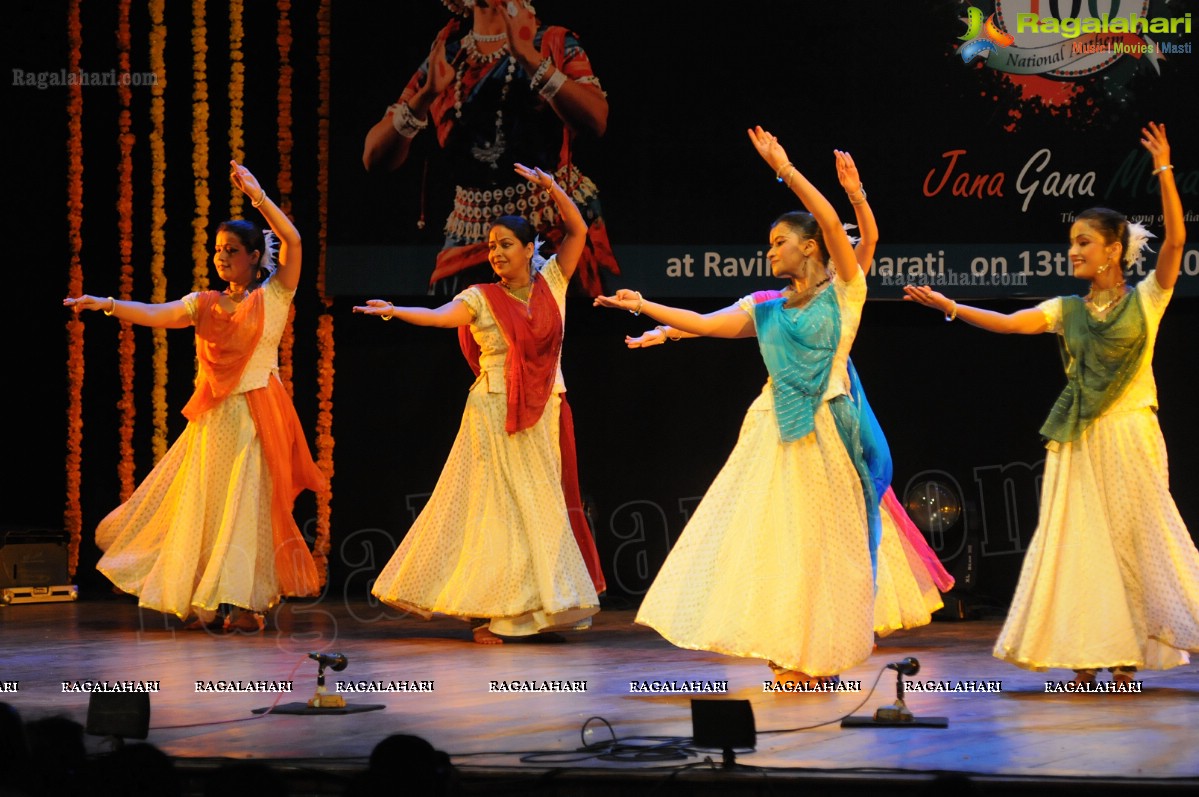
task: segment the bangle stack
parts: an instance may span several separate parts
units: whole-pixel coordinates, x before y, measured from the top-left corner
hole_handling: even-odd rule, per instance
[[[110,316],[114,315],[116,308],[116,300],[111,296],[107,297],[110,303],[109,309],[102,311],[106,316]]]
[[[776,180],[781,183],[787,183],[783,176],[788,168],[795,169],[792,163],[788,161],[787,163],[780,167],[776,175]]]
[[[530,82],[531,88],[535,91],[540,90],[542,83],[552,66],[552,59],[548,57],[544,57],[539,64],[537,68],[530,77]]]
[[[660,325],[656,327],[655,326],[655,330],[661,332],[665,341],[670,341],[674,340],[668,333],[668,326]]]
[[[267,197],[264,189],[259,196],[256,200],[252,200],[252,207],[258,208],[265,202]]]
[[[1154,175],[1160,175],[1166,171],[1174,168],[1172,164],[1165,164],[1161,166],[1154,169],[1152,173]]]
[[[380,316],[383,321],[389,321],[393,319],[394,305],[389,302],[388,305],[388,310],[386,315],[381,314]]]
[[[944,316],[946,322],[951,322],[955,320],[957,316],[958,312],[958,305],[956,301],[954,301],[951,311]]]
[[[867,194],[863,186],[859,186],[857,194],[860,195],[855,199],[854,194],[847,194],[848,197],[852,205],[859,205],[864,204],[867,200]]]
[[[637,295],[638,301],[636,308],[630,311],[633,315],[638,316],[641,314],[643,307],[644,302],[642,295],[639,291],[634,293],[638,294]]]
[[[427,127],[429,123],[427,118],[423,120],[418,120],[406,102],[398,102],[388,108],[391,115],[391,122],[397,133],[404,138],[411,139]]]
[[[553,99],[567,81],[567,77],[565,73],[560,70],[556,70],[545,82],[538,91],[539,95],[548,102]]]

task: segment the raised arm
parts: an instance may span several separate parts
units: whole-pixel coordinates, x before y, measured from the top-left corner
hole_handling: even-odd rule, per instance
[[[864,272],[868,275],[872,269],[874,254],[879,238],[876,220],[868,202],[856,165],[848,152],[835,150],[837,172],[839,181],[854,208],[857,226],[860,238],[854,250],[856,259]]]
[[[564,237],[557,250],[558,265],[564,277],[569,280],[576,268],[586,243],[588,227],[575,203],[562,187],[557,184],[552,175],[538,168],[530,168],[519,163],[513,168],[516,172],[548,192],[559,211]]]
[[[1154,172],[1159,178],[1165,233],[1164,238],[1160,246],[1155,267],[1155,276],[1158,283],[1164,290],[1172,289],[1177,281],[1181,265],[1186,236],[1183,210],[1170,159],[1170,146],[1167,139],[1165,126],[1150,122],[1147,128],[1142,129],[1142,144],[1153,156]]]
[[[301,239],[298,230],[284,212],[274,203],[249,170],[232,159],[230,163],[231,171],[230,176],[232,183],[250,198],[252,206],[259,210],[279,241],[278,261],[274,278],[289,290],[294,291],[298,286],[300,277],[302,256]]]
[[[672,307],[644,300],[640,292],[622,289],[611,297],[599,296],[593,302],[594,306],[624,309],[635,314],[644,314],[679,331],[693,335],[726,338],[752,337],[756,334],[752,317],[736,304],[707,314],[700,314],[693,311]]]
[[[774,136],[760,126],[748,130],[750,139],[759,154],[775,173],[798,197],[806,210],[810,212],[821,229],[826,249],[841,280],[847,282],[852,280],[859,270],[852,245],[832,205],[789,160],[785,151]]]
[[[904,285],[905,299],[936,309],[942,313],[947,321],[958,319],[985,330],[1002,334],[1038,334],[1048,331],[1048,325],[1043,312],[1037,307],[1023,309],[1010,314],[1005,314],[961,304],[926,286]]]
[[[386,300],[370,299],[365,305],[353,307],[352,312],[376,316],[388,321],[395,318],[414,325],[445,328],[454,328],[470,324],[474,320],[470,310],[461,300],[455,299],[437,308],[411,307],[395,306]]]

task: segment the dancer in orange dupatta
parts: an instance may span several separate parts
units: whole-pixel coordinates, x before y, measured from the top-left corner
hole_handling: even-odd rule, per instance
[[[471,286],[441,308],[401,307],[373,299],[353,311],[425,326],[459,328],[463,351],[478,378],[471,387],[458,435],[429,501],[376,581],[372,593],[385,602],[427,618],[439,613],[472,621],[475,642],[496,645],[506,637],[527,637],[547,631],[587,628],[605,582],[579,497],[572,425],[560,364],[566,288],[585,246],[588,227],[576,205],[548,172],[516,164],[515,171],[549,194],[562,216],[566,232],[556,253],[547,262],[538,256],[533,227],[521,216],[502,216],[493,223],[488,236],[489,261],[500,281]]]
[[[134,324],[165,328],[195,327],[198,368],[195,392],[182,412],[190,423],[130,498],[99,523],[95,542],[105,553],[96,567],[123,591],[139,596],[139,605],[192,620],[188,628],[262,631],[266,612],[285,596],[311,596],[320,592],[316,566],[292,515],[293,500],[303,488],[317,490],[325,481],[310,455],[296,412],[278,376],[277,350],[300,275],[301,243],[298,231],[245,167],[231,161],[231,180],[262,213],[278,240],[278,264],[273,263],[272,238],[244,220],[225,221],[217,229],[214,263],[220,278],[229,284],[224,291],[195,292],[170,303],[141,303],[87,295],[63,301],[76,311],[97,310]]]

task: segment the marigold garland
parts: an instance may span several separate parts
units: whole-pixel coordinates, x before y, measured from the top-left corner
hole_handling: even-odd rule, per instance
[[[330,524],[332,491],[334,439],[332,433],[332,402],[334,379],[334,329],[332,316],[326,312],[318,318],[318,380],[317,463],[327,479],[326,487],[317,493],[317,536],[314,546],[314,556],[319,566],[322,586],[327,579],[327,555],[330,549]],[[318,116],[318,265],[317,286],[319,295],[326,308],[332,305],[332,299],[326,295],[325,275],[327,247],[328,187],[329,154],[328,143],[330,104],[330,60],[331,0],[320,0],[317,14]]]
[[[244,33],[243,21],[244,13],[243,0],[229,0],[229,48],[230,70],[228,93],[230,109],[230,124],[229,135],[230,157],[240,163],[244,162],[244,93],[245,83],[243,43]],[[243,194],[235,185],[231,189],[230,218],[241,218],[243,213]]]
[[[290,0],[277,0],[278,15],[277,40],[279,62],[277,130],[279,157],[279,171],[277,181],[279,196],[278,204],[283,213],[292,219],[291,193],[292,189],[291,158],[293,146],[292,125],[292,84],[293,70],[289,60],[292,41],[291,24],[289,15],[291,6]],[[294,370],[293,354],[295,341],[294,328],[295,309],[293,304],[289,311],[288,319],[282,335],[279,354],[280,376],[289,396],[294,398],[293,374]]]
[[[84,326],[77,314],[71,312],[67,324],[68,346],[68,389],[66,478],[66,505],[64,511],[64,528],[69,535],[68,556],[68,572],[73,577],[77,568],[82,526],[82,514],[80,498],[82,447],[82,388],[84,376]],[[81,230],[83,202],[82,121],[82,86],[76,83],[67,87],[67,141],[68,163],[67,187],[68,234],[70,257],[68,280],[68,296],[83,295],[83,276],[81,258],[82,243]],[[79,0],[70,0],[68,10],[69,71],[74,74],[79,72],[81,61],[82,32]]]
[[[192,249],[193,263],[193,291],[203,291],[209,288],[208,229],[210,222],[209,162],[209,103],[206,64],[207,47],[206,0],[194,0],[192,4],[192,19],[193,81],[192,96],[193,110],[192,123],[194,200],[193,237]]]
[[[152,289],[150,298],[152,302],[163,302],[166,296],[165,261],[165,189],[164,180],[166,169],[164,131],[166,75],[164,53],[167,30],[163,19],[165,0],[149,0],[151,27],[149,38],[150,68],[158,79],[151,87],[150,113],[152,125],[150,136],[151,164],[151,251],[150,266]],[[153,456],[156,464],[167,452],[167,342],[166,329],[152,328],[154,381],[152,392],[153,422]]]
[[[120,81],[117,88],[119,106],[118,125],[119,160],[118,165],[118,196],[117,200],[120,271],[118,294],[123,301],[131,298],[134,283],[133,252],[133,165],[132,154],[135,138],[132,132],[131,106],[132,92],[127,81]],[[118,334],[118,352],[121,395],[117,406],[120,413],[118,478],[120,503],[124,503],[132,494],[135,487],[135,467],[133,439],[136,408],[134,398],[135,356],[136,344],[133,324],[121,321]],[[118,49],[118,71],[123,75],[130,74],[130,53],[131,47],[130,14],[131,0],[121,0],[118,9],[117,43]]]

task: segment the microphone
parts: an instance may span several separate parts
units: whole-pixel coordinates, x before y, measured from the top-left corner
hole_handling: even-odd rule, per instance
[[[895,670],[902,675],[908,676],[912,676],[918,673],[920,668],[918,660],[913,657],[908,657],[900,661],[887,664],[885,668]]]
[[[310,652],[308,657],[318,662],[323,667],[329,667],[335,671],[342,671],[347,667],[348,661],[344,654],[338,653],[331,653],[327,654],[314,652]]]

